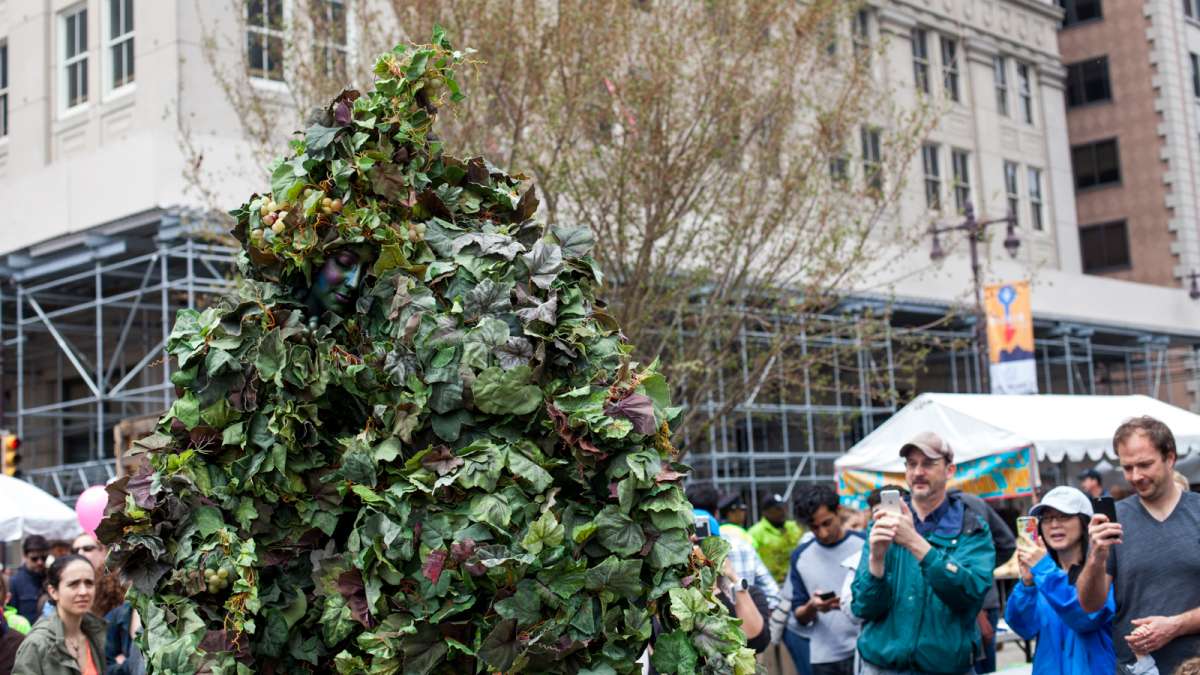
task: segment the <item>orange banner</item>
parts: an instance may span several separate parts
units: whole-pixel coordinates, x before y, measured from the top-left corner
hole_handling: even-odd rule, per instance
[[[1030,284],[1026,281],[987,285],[984,290],[984,306],[987,319],[987,335],[991,380],[991,390],[993,394],[1034,394],[1038,391],[1035,355],[1035,344],[1032,318]]]

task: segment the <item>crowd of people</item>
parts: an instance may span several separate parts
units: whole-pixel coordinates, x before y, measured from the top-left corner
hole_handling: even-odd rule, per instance
[[[0,573],[0,597],[5,611],[0,624],[0,675],[57,675],[75,674],[142,675],[146,670],[134,638],[141,629],[139,618],[125,599],[127,585],[118,574],[106,566],[107,549],[91,534],[82,534],[70,542],[50,542],[40,535],[27,536],[22,543],[22,564],[9,576]]]
[[[748,506],[740,494],[720,494],[712,484],[692,483],[687,490],[701,535],[722,536],[731,547],[716,595],[741,621],[749,645],[761,654],[775,645],[802,675],[900,675],[922,673],[968,674],[994,672],[996,635],[1002,624],[1024,640],[1037,641],[1032,666],[1034,674],[1200,675],[1200,497],[1174,469],[1178,454],[1171,430],[1154,418],[1138,417],[1121,424],[1112,445],[1132,494],[1116,502],[1096,470],[1081,474],[1078,487],[1060,486],[1047,491],[1029,512],[1035,533],[1017,532],[985,500],[949,487],[955,474],[954,450],[934,432],[921,433],[896,450],[904,462],[906,486],[885,486],[869,494],[865,512],[844,507],[833,485],[807,484],[792,502],[795,518],[788,518],[788,500],[775,493],[761,503],[761,520],[747,527]],[[139,674],[146,671],[134,638],[141,629],[139,617],[125,600],[126,585],[105,565],[106,547],[86,533],[66,546],[55,546],[39,535],[24,539],[22,565],[8,578],[0,574],[0,675]],[[994,572],[1011,557],[1018,578],[1007,598],[1001,598]]]
[[[813,484],[802,487],[793,501],[795,520],[787,518],[787,500],[770,494],[761,506],[762,520],[745,530],[747,509],[741,495],[720,495],[711,484],[693,483],[687,491],[699,519],[710,520],[709,531],[730,541],[733,587],[761,588],[760,596],[779,598],[754,618],[751,643],[759,652],[782,647],[800,675],[878,675],[987,673],[996,670],[996,637],[1002,629],[1036,645],[1031,667],[1035,674],[1200,675],[1200,497],[1174,468],[1178,455],[1171,429],[1151,417],[1136,417],[1122,424],[1114,433],[1113,448],[1131,491],[1105,490],[1101,473],[1091,469],[1079,476],[1079,487],[1061,486],[1046,491],[1028,513],[1033,531],[1022,537],[986,500],[950,487],[955,471],[954,450],[934,432],[921,433],[896,450],[904,462],[906,486],[885,486],[870,493],[864,513],[843,506],[833,485]],[[1010,592],[1001,594],[995,572],[1010,560],[1016,579]],[[765,619],[770,639],[763,640],[759,629]]]

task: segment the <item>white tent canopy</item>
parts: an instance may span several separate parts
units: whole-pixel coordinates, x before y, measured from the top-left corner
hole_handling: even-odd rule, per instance
[[[956,462],[960,463],[1032,445],[1039,460],[1051,462],[1116,459],[1112,449],[1112,436],[1118,426],[1131,417],[1149,415],[1161,420],[1173,431],[1180,457],[1197,452],[1200,447],[1200,416],[1146,396],[1022,395],[938,394],[921,394],[835,462],[837,468],[895,472],[904,470],[898,453],[900,446],[921,431],[935,431],[954,448]]]
[[[82,532],[75,511],[49,494],[29,483],[6,475],[0,475],[0,541],[14,541],[36,534],[52,539],[70,539]]]

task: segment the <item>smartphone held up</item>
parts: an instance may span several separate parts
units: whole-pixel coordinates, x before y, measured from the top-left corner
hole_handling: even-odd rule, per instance
[[[1031,516],[1022,516],[1017,518],[1017,528],[1018,544],[1020,547],[1031,548],[1037,547],[1038,533],[1038,518]]]

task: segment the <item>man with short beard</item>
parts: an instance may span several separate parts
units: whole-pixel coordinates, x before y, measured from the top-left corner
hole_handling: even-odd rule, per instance
[[[947,485],[955,470],[953,449],[934,432],[922,432],[900,448],[911,493],[909,500],[900,502],[899,513],[878,509],[852,587],[852,612],[864,621],[858,644],[864,673],[871,675],[915,672],[957,674],[971,673],[981,645],[976,619],[991,584],[996,555],[987,521],[966,507],[959,497],[947,494]]]
[[[1151,654],[1161,673],[1173,673],[1185,660],[1200,653],[1200,494],[1181,491],[1172,478],[1177,455],[1174,435],[1162,421],[1146,416],[1126,420],[1114,434],[1113,445],[1128,483],[1137,493],[1116,504],[1117,522],[1110,522],[1104,514],[1093,515],[1089,527],[1091,550],[1077,583],[1081,607],[1090,612],[1100,609],[1112,585],[1117,606],[1113,629],[1113,640],[1119,665],[1133,665],[1136,654]]]

